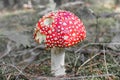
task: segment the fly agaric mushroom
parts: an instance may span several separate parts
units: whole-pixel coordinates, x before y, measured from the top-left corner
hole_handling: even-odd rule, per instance
[[[37,43],[45,42],[47,48],[51,48],[51,70],[55,77],[56,76],[61,76],[66,74],[65,71],[64,58],[65,60],[65,52],[64,48],[72,46],[85,39],[86,35],[86,31],[84,26],[81,20],[76,16],[72,13],[68,11],[62,10],[56,10],[58,11],[54,11],[47,14],[40,19],[37,24],[35,29],[34,36],[35,41],[39,42]]]

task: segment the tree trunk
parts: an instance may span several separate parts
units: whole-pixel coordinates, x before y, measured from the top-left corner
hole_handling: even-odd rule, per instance
[[[19,0],[14,0],[14,6],[17,6],[17,8],[21,8],[23,4],[23,1]]]
[[[56,4],[56,6],[60,6],[62,3],[62,1],[60,0],[54,0],[54,1]]]
[[[9,7],[10,5],[9,0],[3,0],[4,7]]]

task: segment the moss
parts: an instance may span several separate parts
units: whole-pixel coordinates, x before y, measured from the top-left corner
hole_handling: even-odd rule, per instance
[[[105,27],[109,27],[115,25],[115,21],[116,22],[114,18],[99,18],[98,22],[98,26],[100,23],[101,28],[102,26]]]
[[[104,12],[109,13],[113,12],[114,9],[111,8],[111,9],[103,7],[104,6],[95,7],[97,6],[91,6],[90,8],[93,10],[95,14],[99,14],[104,13]]]

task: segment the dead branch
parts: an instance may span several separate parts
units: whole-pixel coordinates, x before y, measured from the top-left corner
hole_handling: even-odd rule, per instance
[[[111,13],[103,13],[96,15],[100,18],[107,18],[114,17],[116,15],[120,15],[120,12],[113,12]]]
[[[85,3],[81,1],[76,1],[74,2],[69,2],[61,5],[60,8],[71,7],[72,6],[79,5],[83,5]]]
[[[109,49],[107,50],[111,50],[115,51],[120,52],[119,50],[114,50],[108,47],[108,45],[111,43],[89,43],[81,47],[77,50],[74,52],[76,53],[80,52],[83,48],[90,46],[98,46],[102,47],[105,46],[105,48]],[[112,43],[110,44],[117,45],[119,44],[120,46],[120,43]]]

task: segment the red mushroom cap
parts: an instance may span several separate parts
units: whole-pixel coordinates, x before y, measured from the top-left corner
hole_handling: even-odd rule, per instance
[[[51,48],[54,47],[67,47],[72,46],[78,43],[79,42],[81,42],[86,36],[86,31],[84,26],[81,20],[76,16],[72,13],[68,11],[63,10],[59,10],[57,11],[51,12],[41,18],[38,22],[36,26],[35,32],[34,35],[34,39],[40,43],[38,39],[38,37],[36,40],[36,35],[39,31],[39,33],[46,36],[46,41],[45,39],[46,46]]]

